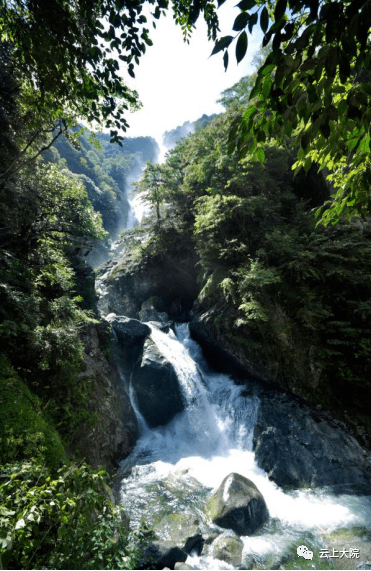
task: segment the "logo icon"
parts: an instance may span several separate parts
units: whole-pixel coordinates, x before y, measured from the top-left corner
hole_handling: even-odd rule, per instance
[[[301,545],[297,547],[297,554],[298,556],[308,560],[313,558],[313,552],[308,549],[305,545]]]

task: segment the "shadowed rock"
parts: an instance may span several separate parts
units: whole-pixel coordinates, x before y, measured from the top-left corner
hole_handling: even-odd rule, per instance
[[[238,474],[232,473],[225,478],[218,489],[209,499],[206,506],[206,515],[217,525],[224,528],[233,530],[239,535],[251,535],[254,531],[268,520],[269,514],[265,501],[263,497],[253,482]]]
[[[184,411],[184,404],[176,372],[173,366],[160,352],[158,348],[151,340],[147,340],[145,346],[141,363],[135,370],[132,377],[132,386],[135,392],[137,406],[145,419],[149,427],[153,428],[160,425],[165,425],[178,413]]]

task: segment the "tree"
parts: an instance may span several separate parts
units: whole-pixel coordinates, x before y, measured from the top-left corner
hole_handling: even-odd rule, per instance
[[[139,181],[134,183],[133,185],[136,191],[140,193],[143,201],[148,203],[150,206],[155,208],[157,221],[161,220],[160,208],[164,201],[163,184],[163,166],[155,163],[147,162],[143,175]]]
[[[96,122],[110,129],[112,140],[120,141],[118,130],[126,131],[128,125],[124,115],[128,108],[138,106],[138,94],[126,85],[121,75],[120,62],[134,78],[134,66],[152,43],[143,9],[146,4],[152,10],[151,15],[156,20],[170,7],[167,0],[76,0],[0,0],[0,43],[11,48],[11,67],[15,70],[21,87],[20,98],[28,115],[29,123],[36,131],[43,125],[60,124],[62,129],[79,119]],[[218,28],[218,21],[213,3],[209,0],[195,0],[189,3],[173,0],[174,21],[181,27],[186,38],[190,35],[196,21],[202,11],[207,22],[209,37],[215,39]]]
[[[243,59],[247,51],[248,40],[247,31],[251,33],[258,23],[264,35],[263,47],[272,41],[272,50],[258,71],[254,87],[250,94],[250,100],[254,100],[234,124],[230,132],[231,148],[237,148],[241,156],[249,155],[264,162],[264,143],[272,138],[284,144],[289,138],[298,145],[298,159],[294,166],[297,172],[303,166],[307,171],[314,162],[328,173],[327,178],[336,190],[332,198],[330,208],[323,212],[321,221],[326,224],[336,222],[342,213],[351,215],[365,215],[371,211],[370,187],[371,183],[370,142],[371,108],[371,56],[369,35],[371,23],[371,1],[365,0],[241,0],[238,5],[240,10],[233,27],[236,35],[225,36],[217,41],[212,53],[224,52],[224,66],[228,66],[228,51],[235,42],[237,63]]]

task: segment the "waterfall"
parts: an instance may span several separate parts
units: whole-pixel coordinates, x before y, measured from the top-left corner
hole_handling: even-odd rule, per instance
[[[305,544],[320,549],[323,545],[322,535],[343,527],[362,526],[370,528],[371,499],[367,496],[333,495],[327,490],[302,490],[284,491],[267,478],[267,474],[256,465],[252,448],[253,429],[257,419],[259,398],[245,396],[242,386],[238,386],[228,375],[216,373],[207,364],[197,343],[190,338],[187,324],[176,326],[176,334],[165,334],[152,326],[151,337],[161,352],[173,365],[177,373],[186,406],[168,425],[149,430],[142,418],[142,434],[132,455],[121,463],[121,472],[125,474],[121,486],[121,500],[131,519],[133,525],[137,525],[143,517],[151,527],[170,513],[195,514],[205,535],[224,531],[204,520],[203,509],[206,499],[228,474],[235,472],[252,480],[264,496],[271,518],[261,532],[251,537],[242,537],[244,558],[252,556],[261,568],[271,568],[280,557],[294,546]],[[196,569],[234,568],[217,561],[209,554],[191,553],[186,562]],[[318,562],[307,568],[322,568]]]

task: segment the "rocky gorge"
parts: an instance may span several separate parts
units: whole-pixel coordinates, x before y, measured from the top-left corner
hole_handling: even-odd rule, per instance
[[[138,424],[132,421],[133,411],[125,415],[126,440],[136,444],[131,454],[132,445],[123,449],[116,484],[116,497],[122,502],[134,526],[144,520],[154,535],[140,568],[172,569],[237,568],[305,568],[306,560],[298,560],[294,542],[306,542],[317,554],[316,568],[337,568],[335,559],[319,560],[319,551],[333,545],[342,529],[352,544],[362,547],[360,559],[348,560],[348,568],[366,568],[370,559],[368,522],[370,513],[371,461],[369,453],[344,424],[268,379],[264,380],[234,362],[209,339],[204,344],[207,356],[219,355],[208,363],[185,331],[186,325],[176,326],[177,312],[188,314],[189,300],[163,270],[141,282],[141,288],[125,287],[125,280],[134,283],[138,276],[113,277],[117,264],[110,262],[104,273],[104,321],[111,326],[114,343],[114,356],[126,398],[131,398]],[[281,507],[272,509],[272,494],[282,496],[293,506],[303,501],[307,510],[312,500],[318,511],[318,521],[310,514],[309,521],[293,507],[286,523]],[[211,480],[201,477],[193,462],[187,463],[186,458],[196,458],[201,467],[207,458],[211,465],[217,456],[225,457],[225,465],[216,469]],[[192,345],[192,359],[178,352],[179,341]],[[193,313],[190,329],[200,339],[197,313]],[[231,384],[229,397],[224,386],[212,390],[215,376],[219,376],[219,383]],[[278,543],[267,543],[266,537],[282,537]],[[333,507],[338,516],[323,515]],[[212,407],[221,415],[216,421]],[[258,545],[258,538],[266,542],[263,547]],[[217,391],[210,397],[204,390]],[[238,454],[248,454],[244,461]]]

